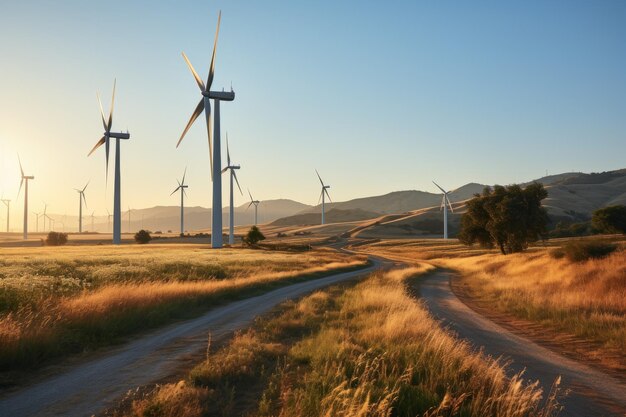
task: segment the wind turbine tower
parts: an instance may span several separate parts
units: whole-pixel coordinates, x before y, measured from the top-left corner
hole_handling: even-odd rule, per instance
[[[170,196],[180,190],[181,194],[180,221],[180,235],[183,236],[184,234],[184,198],[186,195],[186,189],[189,186],[185,184],[186,167],[181,181],[177,180],[178,186],[170,195]]]
[[[329,200],[329,201],[333,202],[332,201],[329,194],[327,190],[330,188],[330,185],[325,185],[319,174],[317,170],[316,171],[316,172],[322,187],[320,196],[318,200],[318,205],[321,198],[322,205],[321,214],[321,224],[324,225],[325,223],[325,197],[327,196]]]
[[[89,180],[86,185],[81,189],[75,189],[79,194],[79,233],[82,233],[82,210],[83,200],[86,208],[87,206],[85,195],[85,191],[89,183]]]
[[[212,209],[212,231],[211,236],[212,244],[212,248],[222,248],[222,209],[221,156],[220,110],[220,101],[232,101],[236,98],[231,86],[231,92],[210,90],[214,79],[215,69],[215,58],[221,18],[221,11],[219,14],[213,50],[208,77],[206,85],[199,76],[184,52],[182,54],[198,85],[203,96],[195,109],[176,146],[178,147],[188,130],[203,111],[205,113],[207,129],[211,168],[211,176],[213,184]],[[211,99],[213,99],[215,108],[214,122],[214,144],[211,137]]]
[[[231,164],[230,154],[229,153],[228,134],[226,134],[227,144],[227,166],[220,173],[225,173],[226,171],[230,171],[230,191],[229,232],[229,244],[232,245],[234,244],[234,189],[233,180],[236,182],[240,192],[243,195],[241,188],[236,175],[236,170],[240,169],[240,165],[235,165]]]
[[[112,118],[114,106],[115,92],[116,81],[114,81],[113,91],[109,116],[108,120],[105,120],[103,109],[98,94],[98,98],[103,126],[105,131],[103,136],[96,144],[89,153],[88,156],[92,154],[97,148],[104,144],[106,156],[106,174],[108,179],[108,168],[110,140],[112,138],[116,140],[115,162],[114,194],[113,221],[113,244],[121,244],[121,184],[120,161],[120,140],[126,140],[130,139],[130,134],[121,132],[112,132]]]
[[[453,214],[453,209],[448,197],[449,192],[446,191],[436,183],[433,181],[434,184],[443,192],[443,196],[440,210],[443,210],[444,216],[444,239],[448,239],[448,214],[447,210],[449,209]]]
[[[254,222],[254,226],[257,226],[258,218],[257,216],[258,206],[260,203],[260,201],[254,199],[251,194],[250,190],[248,189],[249,194],[250,198],[250,203],[247,208],[248,208],[252,205],[254,205],[255,209]]]
[[[5,204],[6,208],[6,230],[7,234],[9,232],[9,228],[10,208],[10,204],[11,200],[7,199],[1,199],[1,201]]]
[[[20,187],[18,191],[18,197],[23,185],[25,190],[24,199],[24,213],[23,234],[23,238],[25,241],[28,237],[28,186],[29,180],[34,180],[35,176],[29,176],[25,175],[23,169],[19,155],[18,156],[18,160],[20,167],[21,174],[21,178]]]

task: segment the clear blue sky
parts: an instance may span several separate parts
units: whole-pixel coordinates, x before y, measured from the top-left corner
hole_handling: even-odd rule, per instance
[[[199,98],[199,91],[180,54],[184,50],[204,79],[208,68],[218,10],[223,12],[214,87],[230,89],[231,80],[237,95],[235,102],[222,104],[222,127],[229,132],[234,160],[242,165],[240,181],[260,199],[287,198],[316,204],[318,191],[315,167],[332,187],[331,195],[336,201],[406,189],[435,190],[432,179],[451,189],[472,181],[484,183],[509,183],[572,170],[597,171],[626,168],[626,1],[447,2],[293,1],[50,1],[4,2],[0,18],[0,191],[15,199],[19,182],[16,155],[18,151],[28,172],[36,176],[30,193],[34,212],[45,199],[55,213],[75,214],[78,195],[71,189],[91,180],[87,195],[89,210],[101,214],[112,205],[111,187],[104,193],[104,152],[85,157],[102,132],[95,92],[100,91],[107,111],[114,76],[118,82],[114,129],[129,129],[133,138],[122,147],[123,207],[141,208],[156,205],[177,205],[178,199],[169,196],[184,168],[188,166],[189,204],[210,206],[208,151],[204,124],[196,123],[178,150],[174,146]],[[237,205],[247,200],[238,195]]]

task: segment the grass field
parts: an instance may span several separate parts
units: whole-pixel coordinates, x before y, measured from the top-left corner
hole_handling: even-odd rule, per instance
[[[566,244],[568,240],[556,240],[548,248],[535,247],[525,252],[505,256],[492,251],[466,247],[452,241],[427,242],[423,241],[383,242],[358,249],[412,262],[419,262],[422,258],[437,266],[455,269],[462,273],[461,283],[468,289],[471,297],[496,310],[545,326],[558,332],[572,334],[581,339],[589,341],[601,348],[595,354],[608,365],[621,369],[626,369],[625,355],[626,349],[626,253],[623,240],[613,238],[622,248],[606,258],[589,260],[582,262],[572,262],[566,258],[556,259],[549,253],[556,247]]]
[[[317,277],[335,271],[354,268],[366,263],[365,257],[354,258],[331,250],[319,249],[303,253],[292,253],[239,249],[207,250],[205,245],[135,245],[118,247],[106,246],[45,247],[37,248],[1,248],[0,272],[0,371],[33,368],[54,357],[91,349],[118,341],[121,337],[164,323],[172,319],[191,316],[220,303],[302,279]]]
[[[306,416],[450,416],[554,416],[558,408],[554,393],[542,393],[536,384],[522,380],[520,375],[507,379],[502,363],[478,353],[439,327],[422,306],[406,293],[406,281],[428,271],[428,265],[402,270],[374,274],[367,280],[345,290],[336,287],[307,297],[299,302],[288,302],[274,317],[258,321],[254,328],[236,336],[230,344],[215,353],[207,354],[206,360],[193,369],[186,380],[157,387],[155,391],[135,400],[118,414],[125,416]]]

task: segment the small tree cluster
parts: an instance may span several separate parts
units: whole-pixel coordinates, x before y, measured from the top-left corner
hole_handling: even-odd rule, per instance
[[[541,201],[547,197],[547,192],[542,184],[534,183],[523,188],[518,185],[487,187],[482,194],[476,194],[474,198],[467,203],[468,211],[462,216],[461,225],[461,230],[458,237],[461,242],[470,245],[477,243],[489,248],[498,247],[503,254],[522,251],[527,248],[529,243],[537,240],[547,232],[548,216],[546,211],[541,205]]]
[[[68,237],[67,233],[64,233],[52,231],[48,233],[46,240],[46,245],[53,246],[61,246],[66,244],[68,239]]]
[[[613,205],[615,206],[610,206],[594,211],[592,218],[592,225],[595,230],[601,233],[618,234],[616,233],[626,234],[626,206],[622,205]]]
[[[251,228],[243,239],[244,244],[250,245],[254,245],[261,241],[265,239],[265,237],[261,231],[259,230],[257,226],[252,226]]]
[[[149,232],[145,230],[142,229],[135,234],[134,238],[137,243],[142,244],[146,244],[152,240],[152,238]]]

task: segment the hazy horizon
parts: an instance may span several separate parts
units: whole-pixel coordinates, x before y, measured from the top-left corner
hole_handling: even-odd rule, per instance
[[[233,162],[243,165],[238,174],[245,195],[234,198],[237,207],[248,200],[246,187],[260,200],[284,198],[315,205],[319,194],[318,168],[335,202],[411,189],[438,192],[431,179],[452,190],[469,182],[492,184],[521,182],[569,171],[593,172],[624,168],[623,157],[626,152],[625,2],[593,3],[564,1],[518,5],[482,2],[451,8],[441,3],[418,4],[403,2],[388,6],[372,2],[296,4],[272,1],[262,4],[240,1],[193,2],[167,5],[144,2],[87,3],[76,0],[53,3],[38,1],[5,5],[0,20],[3,73],[0,79],[0,192],[12,200],[12,229],[21,224],[23,195],[16,201],[19,182],[18,151],[26,173],[36,176],[30,187],[30,212],[41,211],[46,200],[50,212],[76,215],[78,194],[74,190],[91,181],[86,192],[89,214],[104,215],[112,206],[112,170],[105,190],[103,148],[87,159],[87,153],[103,133],[95,93],[99,90],[107,113],[114,78],[118,78],[113,130],[130,130],[132,138],[122,144],[122,209],[178,205],[178,195],[169,196],[187,166],[189,206],[209,207],[211,201],[206,127],[198,121],[177,150],[174,146],[199,98],[197,87],[180,54],[184,50],[202,77],[206,79],[218,11],[223,13],[216,62],[214,89],[234,87],[236,100],[222,105],[222,140],[225,156],[225,132],[229,133]],[[223,176],[224,208],[228,203],[228,176]]]

